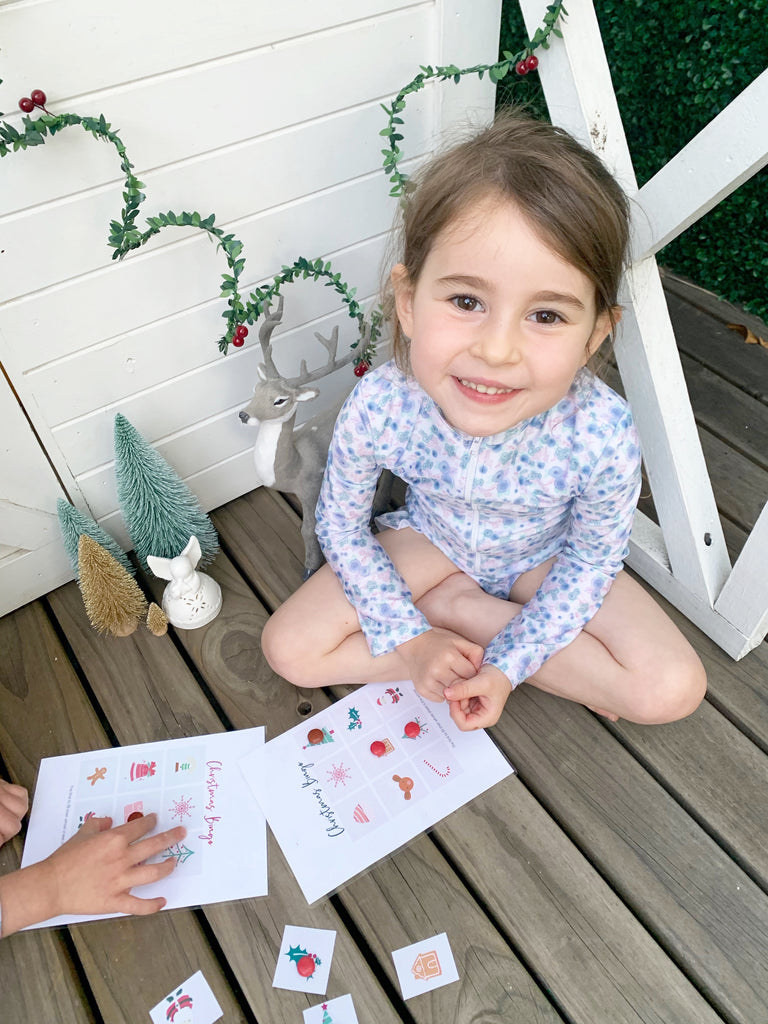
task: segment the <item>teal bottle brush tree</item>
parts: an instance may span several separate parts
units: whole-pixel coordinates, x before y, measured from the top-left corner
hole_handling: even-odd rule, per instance
[[[218,550],[218,538],[215,528],[192,492],[162,456],[152,447],[122,414],[115,416],[114,436],[116,485],[121,511],[138,559],[144,568],[148,569],[147,556],[173,559],[184,551],[192,536],[197,538],[200,548],[200,565],[204,566],[212,561]]]

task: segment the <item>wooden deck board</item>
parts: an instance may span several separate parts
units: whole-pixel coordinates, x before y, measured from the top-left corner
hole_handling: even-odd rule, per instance
[[[745,1024],[759,1020],[768,1002],[768,897],[688,813],[587,710],[524,685],[493,733],[512,754],[524,783],[667,950],[674,949],[679,964],[722,1013]]]

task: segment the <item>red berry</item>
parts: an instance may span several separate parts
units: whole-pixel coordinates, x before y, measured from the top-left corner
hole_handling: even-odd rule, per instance
[[[518,61],[515,69],[518,75],[522,76],[527,74],[528,70],[525,59]]]
[[[366,361],[362,360],[356,364],[353,371],[355,376],[359,378],[365,375],[368,371],[370,367]]]
[[[41,90],[37,89],[32,91],[31,96],[32,101],[35,106],[43,107],[46,102],[46,94]]]
[[[236,334],[233,337],[231,342],[234,347],[242,347],[244,344],[244,338]]]
[[[534,71],[538,67],[539,61],[535,55],[531,54],[526,60],[525,63],[527,71]]]
[[[23,112],[28,113],[33,112],[35,105],[32,100],[28,97],[22,97],[19,102],[19,107]]]
[[[300,958],[296,966],[299,974],[303,977],[308,978],[312,976],[315,970],[315,962],[313,956],[307,955]]]
[[[237,326],[235,330],[235,334],[238,338],[243,339],[247,337],[249,332],[247,327],[241,324]]]

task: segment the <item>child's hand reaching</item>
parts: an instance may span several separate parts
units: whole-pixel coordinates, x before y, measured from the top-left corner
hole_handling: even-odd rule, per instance
[[[458,634],[444,628],[433,628],[396,648],[407,664],[409,677],[413,680],[417,692],[427,699],[436,702],[444,701],[443,689],[458,681],[473,678],[480,667],[484,653],[483,648]]]
[[[500,717],[511,691],[509,679],[497,667],[487,664],[482,666],[475,676],[463,682],[458,682],[445,689],[444,696],[450,703],[450,714],[456,725],[464,731],[490,727],[496,723]]]
[[[0,846],[19,832],[21,825],[21,820],[27,811],[29,802],[27,790],[21,786],[12,784],[0,779]]]
[[[146,915],[160,911],[167,901],[161,897],[147,899],[131,894],[130,889],[163,879],[171,873],[177,863],[172,858],[150,864],[144,862],[186,837],[186,829],[180,826],[144,839],[156,823],[156,814],[148,815],[111,829],[111,818],[91,818],[65,843],[45,860],[0,878],[0,909],[2,913],[2,935],[7,935],[25,926],[64,914],[97,914],[120,913]]]

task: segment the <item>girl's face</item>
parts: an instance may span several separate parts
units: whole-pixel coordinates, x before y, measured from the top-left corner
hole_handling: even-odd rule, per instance
[[[398,263],[392,274],[398,318],[405,334],[410,338],[410,365],[417,381],[439,406],[445,419],[457,429],[474,436],[494,435],[555,406],[568,392],[575,375],[611,330],[608,313],[596,314],[595,287],[584,274],[550,249],[512,202],[490,196],[440,234],[428,255],[415,286],[409,281],[404,265]]]

